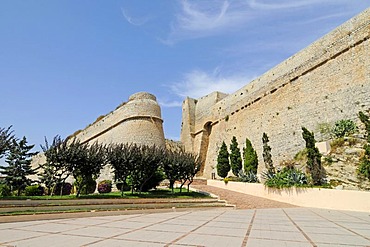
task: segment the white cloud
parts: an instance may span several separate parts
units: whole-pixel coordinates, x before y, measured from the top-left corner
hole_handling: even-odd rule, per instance
[[[159,99],[158,98],[158,102],[161,107],[171,108],[172,107],[180,107],[182,106],[182,102],[180,101],[170,101]]]
[[[181,10],[176,16],[176,20],[171,27],[171,31],[167,39],[162,41],[165,43],[170,44],[180,40],[198,38],[217,34],[221,32],[235,30],[248,20],[250,19],[250,14],[248,11],[245,1],[235,0],[231,2],[227,1],[192,1],[192,2],[184,0],[180,2]]]
[[[248,5],[252,8],[254,9],[267,10],[279,10],[284,9],[299,8],[304,7],[310,5],[318,4],[333,3],[339,3],[342,1],[340,0],[285,0],[281,1],[271,0],[247,0]]]
[[[131,24],[131,25],[138,26],[144,25],[149,19],[150,18],[144,17],[138,18],[134,18],[128,14],[127,10],[126,10],[123,8],[121,8],[122,13],[127,22]]]
[[[215,91],[218,91],[226,93],[231,93],[236,91],[251,81],[253,77],[246,75],[241,75],[241,74],[229,76],[224,76],[220,75],[218,67],[212,73],[208,73],[203,71],[197,70],[192,71],[184,75],[183,80],[179,82],[172,85],[171,90],[176,94],[182,97],[187,97],[198,98],[208,94]]]

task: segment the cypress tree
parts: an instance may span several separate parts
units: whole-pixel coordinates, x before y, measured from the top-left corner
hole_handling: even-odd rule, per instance
[[[235,176],[238,176],[239,172],[242,168],[242,160],[240,151],[237,140],[235,136],[233,136],[231,141],[230,148],[230,164],[232,172]]]
[[[321,161],[321,155],[319,151],[315,146],[315,143],[314,134],[306,129],[305,127],[302,127],[302,132],[303,130],[302,136],[306,143],[307,155],[307,166],[308,170],[311,175],[313,182],[314,185],[321,185],[323,182],[323,175]]]
[[[225,178],[230,170],[229,155],[225,142],[223,141],[218,155],[217,162],[217,173],[220,177]]]
[[[370,123],[369,116],[365,115],[364,113],[360,111],[359,113],[359,117],[361,121],[365,126],[366,134],[367,144],[365,144],[363,148],[365,149],[365,154],[360,160],[360,165],[358,169],[358,173],[370,180]]]
[[[273,164],[271,152],[271,147],[268,145],[269,139],[266,133],[263,133],[262,141],[263,143],[263,157],[266,169],[267,169],[268,173],[273,174],[275,173],[275,168]]]
[[[258,164],[258,159],[257,154],[255,150],[252,145],[252,144],[248,138],[246,138],[246,141],[245,146],[243,149],[244,167],[244,173],[247,174],[251,173],[256,174],[257,174]]]

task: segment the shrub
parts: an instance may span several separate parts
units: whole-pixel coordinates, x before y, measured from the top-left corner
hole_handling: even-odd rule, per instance
[[[259,182],[256,173],[255,173],[251,171],[246,174],[241,170],[240,172],[239,170],[238,178],[239,176],[239,181],[244,182],[253,183],[257,183]]]
[[[116,188],[120,191],[130,191],[131,188],[130,187],[126,182],[117,182],[116,184]]]
[[[98,192],[101,193],[110,193],[112,190],[112,181],[110,180],[104,180],[100,182],[99,181],[98,188]]]
[[[80,180],[77,182],[75,180],[74,185],[75,186],[77,191],[80,189],[80,193],[84,195],[91,194],[95,192],[97,184],[95,180],[92,178],[91,177],[86,180],[84,184],[83,184],[80,182],[81,177],[77,177],[76,180]],[[81,188],[78,187],[80,184]]]
[[[339,147],[343,146],[345,142],[344,138],[342,137],[335,139],[332,141],[330,143],[331,148],[334,150]]]
[[[56,195],[70,195],[71,194],[72,186],[71,184],[67,182],[68,183],[59,183],[55,186],[54,193]],[[61,194],[61,190],[62,190],[62,194]]]
[[[40,185],[30,185],[25,188],[25,195],[28,196],[40,196],[44,195],[44,187],[43,187]]]
[[[5,184],[0,184],[0,197],[12,196],[11,195],[11,191],[9,187],[10,186],[8,186]]]
[[[165,179],[165,175],[163,171],[160,169],[158,169],[154,174],[144,185],[142,189],[143,192],[150,191],[148,190],[154,189]]]
[[[358,167],[358,171],[359,175],[360,175],[370,180],[370,159],[368,159],[364,157],[360,160],[360,166]]]
[[[266,179],[265,184],[265,185],[269,187],[280,188],[285,188],[294,186],[299,187],[304,187],[308,186],[309,183],[306,174],[299,170],[295,168],[291,168],[285,167],[282,170],[277,172],[278,173],[273,174],[266,172],[261,175]]]
[[[343,120],[336,121],[331,133],[336,137],[338,138],[342,137],[347,136],[354,133],[357,129],[357,127],[355,123],[351,120],[347,119]]]
[[[305,147],[304,149],[295,154],[294,159],[294,160],[299,162],[301,161],[306,162],[307,160],[307,150]]]

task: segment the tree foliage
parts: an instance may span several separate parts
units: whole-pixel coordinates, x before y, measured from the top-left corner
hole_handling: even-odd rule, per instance
[[[222,142],[217,159],[217,173],[220,177],[225,178],[230,170],[229,155],[225,142]]]
[[[314,134],[306,129],[305,127],[302,127],[302,136],[306,143],[307,157],[307,167],[310,174],[311,174],[313,185],[322,185],[324,182],[324,174],[322,169],[321,160],[321,155],[319,151],[315,146],[315,143]]]
[[[247,138],[246,139],[245,146],[243,149],[244,167],[244,173],[247,174],[251,173],[256,174],[257,174],[258,164],[258,159],[257,154],[255,150],[252,145],[251,141]]]
[[[108,152],[107,159],[113,170],[114,174],[114,179],[116,183],[128,184],[131,188],[132,193],[136,191],[140,193],[155,187],[164,179],[161,165],[164,155],[164,150],[153,146],[141,146],[134,144],[113,144],[108,147]]]
[[[70,146],[70,151],[71,155],[70,166],[71,172],[76,179],[77,195],[78,197],[85,187],[85,194],[88,194],[88,189],[90,184],[96,184],[95,180],[99,176],[101,169],[105,166],[106,162],[105,153],[105,147],[98,143],[97,142],[89,146],[86,144],[82,144],[77,141],[73,141]]]
[[[40,164],[40,168],[39,178],[45,185],[48,189],[50,194],[58,193],[62,196],[62,191],[63,185],[68,178],[71,174],[71,170],[69,160],[69,147],[66,140],[63,139],[59,136],[55,136],[51,145],[50,145],[45,137],[45,146],[41,146],[42,149],[46,158],[46,164]],[[56,185],[60,183],[60,191],[55,191]]]
[[[235,136],[233,136],[231,141],[230,148],[230,164],[232,172],[235,176],[238,176],[239,172],[242,168],[242,160],[241,156],[240,149],[238,146],[238,144],[237,140]]]
[[[12,191],[16,190],[19,196],[26,186],[30,185],[33,181],[27,177],[36,174],[36,170],[31,168],[31,157],[37,154],[37,152],[30,152],[34,145],[28,145],[27,142],[26,137],[24,137],[20,140],[12,139],[11,147],[5,161],[8,163],[8,166],[0,166],[1,172],[6,175],[5,180],[6,184],[10,187]]]
[[[131,145],[127,144],[110,144],[107,149],[107,162],[111,167],[113,171],[114,175],[114,181],[118,184],[122,184],[119,189],[121,190],[122,196],[123,194],[124,188],[126,184],[126,181],[130,174],[135,164],[134,163],[135,159],[134,158],[136,154],[133,152],[131,152]]]
[[[266,133],[263,133],[262,141],[263,145],[263,157],[265,165],[266,168],[269,174],[275,174],[275,168],[273,164],[271,152],[271,147],[268,145],[269,139]]]
[[[370,121],[369,116],[360,111],[359,113],[359,117],[361,121],[365,126],[366,136],[367,142],[370,143]]]
[[[77,196],[79,196],[85,187],[85,193],[92,183],[99,175],[101,170],[105,164],[105,149],[102,145],[95,143],[89,146],[87,143],[81,143],[78,139],[68,140],[69,139],[64,140],[59,137],[61,136],[55,136],[51,145],[45,139],[45,144],[42,148],[46,157],[46,163],[40,166],[43,170],[40,174],[41,181],[45,183],[46,187],[53,192],[57,184],[61,184],[60,189],[57,193],[62,194],[63,185],[68,177],[72,175],[75,179],[75,184],[77,188]]]
[[[7,128],[0,128],[0,158],[2,158],[5,154],[6,152],[10,150],[12,144],[15,137],[12,130],[11,131],[12,126],[11,126]]]
[[[360,165],[358,169],[358,173],[363,176],[370,180],[370,123],[369,116],[365,115],[364,113],[360,111],[359,113],[359,117],[361,121],[365,126],[366,136],[367,142],[364,146],[365,152],[364,156],[360,159]]]
[[[194,155],[186,152],[182,149],[178,150],[167,150],[164,157],[163,162],[163,168],[167,178],[170,183],[170,187],[173,192],[175,180],[180,182],[180,193],[182,189],[186,182],[188,182],[188,190],[189,192],[189,187],[192,182],[194,177],[200,168],[200,159]]]

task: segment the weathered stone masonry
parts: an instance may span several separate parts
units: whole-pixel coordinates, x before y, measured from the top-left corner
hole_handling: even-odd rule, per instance
[[[270,138],[274,163],[291,157],[305,146],[301,134],[301,126],[313,130],[318,137],[318,124],[331,123],[341,119],[350,119],[357,120],[357,114],[360,110],[365,111],[370,110],[370,8],[353,18],[325,36],[272,69],[236,92],[229,95],[217,92],[212,93],[199,99],[186,98],[183,104],[183,113],[181,139],[187,151],[198,152],[204,161],[202,173],[203,177],[210,177],[212,166],[216,165],[217,153],[222,142],[230,143],[232,136],[236,136],[241,148],[244,144],[246,136],[250,139],[257,151],[259,157],[260,171],[263,167],[261,133],[266,132]]]
[[[154,95],[142,92],[131,95],[129,101],[119,107],[95,123],[89,126],[74,136],[82,142],[88,142],[92,143],[96,141],[106,144],[113,143],[135,143],[141,145],[155,145],[159,147],[165,147],[165,142],[160,107],[158,104]]]
[[[116,109],[90,125],[84,129],[78,131],[68,138],[77,138],[83,143],[92,143],[96,142],[104,144],[117,143],[134,143],[140,145],[144,145],[162,147],[162,148],[166,147],[161,115],[161,110],[154,95],[144,92],[140,92],[130,96],[128,102],[122,104]],[[113,173],[110,166],[105,166],[96,182],[106,179],[112,180]],[[46,158],[42,153],[33,157],[32,165],[35,167],[46,162]],[[70,178],[69,182],[73,182],[73,178]],[[38,179],[35,175],[32,179]]]

